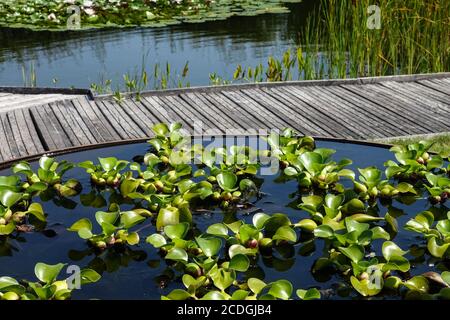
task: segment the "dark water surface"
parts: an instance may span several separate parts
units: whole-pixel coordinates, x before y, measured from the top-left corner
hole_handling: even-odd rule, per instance
[[[238,64],[245,66],[255,66],[260,63],[265,64],[269,55],[280,56],[287,49],[298,44],[298,36],[305,24],[308,14],[313,13],[316,0],[306,0],[298,4],[286,4],[292,12],[284,14],[269,14],[247,17],[233,17],[224,21],[207,22],[198,24],[184,24],[158,28],[144,28],[97,30],[77,32],[33,32],[25,30],[0,29],[0,85],[23,85],[22,66],[26,67],[29,76],[32,62],[36,71],[38,86],[80,87],[87,88],[93,82],[99,83],[104,79],[112,79],[121,83],[123,74],[141,70],[143,56],[146,57],[146,64],[149,71],[155,63],[170,63],[173,71],[181,71],[188,60],[190,68],[189,79],[191,85],[209,85],[209,74],[213,72],[231,79],[233,72]],[[51,81],[55,78],[59,79],[56,85]]]
[[[107,251],[98,256],[89,251],[87,244],[76,233],[65,231],[71,224],[85,216],[95,221],[94,215],[96,211],[105,211],[106,207],[97,209],[83,206],[78,197],[71,198],[74,202],[65,204],[69,209],[51,201],[42,203],[44,210],[48,215],[47,228],[56,231],[56,235],[49,237],[41,233],[23,234],[17,239],[2,240],[0,247],[0,274],[20,278],[34,280],[33,267],[38,262],[53,264],[61,262],[78,265],[82,267],[90,266],[103,271],[101,280],[97,283],[85,286],[81,289],[73,292],[73,299],[99,298],[104,299],[158,299],[173,289],[182,287],[181,279],[168,280],[174,273],[151,245],[145,243],[145,238],[156,230],[152,225],[140,231],[141,243],[124,254]],[[258,258],[258,267],[253,269],[253,276],[257,275],[268,281],[288,278],[293,284],[295,289],[316,286],[322,289],[336,289],[340,280],[337,276],[313,277],[310,271],[314,261],[323,255],[324,242],[316,239],[313,250],[305,250],[302,243],[297,244],[286,252],[276,252],[273,259]],[[293,222],[309,216],[306,212],[288,206],[296,197],[297,184],[293,182],[285,183],[275,183],[276,176],[265,176],[261,191],[268,194],[255,205],[269,214],[280,212],[288,214]],[[346,157],[354,160],[351,169],[362,168],[373,165],[383,169],[384,160],[393,159],[393,155],[385,148],[335,142],[319,141],[318,146],[338,150],[334,158],[338,160]],[[148,148],[148,144],[140,143],[81,152],[60,156],[59,160],[65,159],[76,163],[101,157],[114,156],[120,159],[131,160],[134,156],[144,154]],[[404,211],[404,215],[398,218],[399,226],[402,226],[412,217],[426,209],[427,201],[418,201],[408,207],[394,201],[393,206]],[[194,220],[198,228],[203,231],[211,224],[223,221],[224,215],[220,210],[213,213],[195,215]],[[394,240],[402,249],[407,249],[414,243],[419,242],[413,233],[400,229]],[[74,177],[83,183],[83,194],[89,193],[91,189],[88,176],[81,170],[75,168],[64,178]],[[428,262],[412,263],[412,274],[419,274],[429,269]],[[237,212],[236,217],[250,222],[253,216]],[[375,240],[373,249],[379,256],[382,240]],[[384,216],[386,208],[380,205],[380,216]],[[161,281],[167,282],[167,287],[160,288]],[[10,170],[3,170],[0,175],[10,174]],[[111,193],[103,192],[103,196],[108,199]],[[340,299],[339,295],[334,294],[329,298]],[[126,210],[127,206],[122,206],[121,210]],[[132,229],[142,228],[142,224]]]

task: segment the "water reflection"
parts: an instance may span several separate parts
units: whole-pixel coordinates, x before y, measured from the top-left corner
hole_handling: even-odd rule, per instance
[[[99,82],[102,77],[120,79],[123,74],[140,68],[143,55],[148,55],[147,64],[171,62],[173,69],[181,70],[188,60],[191,72],[189,79],[192,85],[208,84],[208,74],[215,71],[224,75],[230,75],[237,64],[254,65],[265,61],[269,55],[279,55],[288,48],[297,44],[299,32],[305,24],[307,15],[313,12],[315,0],[306,0],[302,3],[288,5],[291,10],[289,14],[269,14],[250,17],[233,17],[227,20],[194,24],[187,24],[151,29],[142,28],[114,30],[96,30],[84,32],[34,32],[23,30],[0,29],[0,85],[22,85],[22,66],[29,68],[31,61],[35,66],[39,86],[52,85],[52,78],[58,78],[57,86],[68,86],[87,87],[92,82]]]

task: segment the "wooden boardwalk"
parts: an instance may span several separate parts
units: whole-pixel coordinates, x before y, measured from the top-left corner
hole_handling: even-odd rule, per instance
[[[19,108],[15,105],[0,109],[0,163],[20,158],[62,149],[126,140],[145,138],[152,135],[150,128],[154,123],[180,121],[188,132],[196,134],[211,134],[216,133],[245,134],[250,129],[281,129],[290,126],[305,135],[362,140],[389,137],[446,132],[450,132],[450,73],[441,74],[356,79],[329,81],[310,81],[195,88],[147,92],[138,100],[130,96],[118,103],[110,96],[101,96],[94,99],[83,96],[50,102],[45,102]],[[201,125],[204,131],[193,131]]]

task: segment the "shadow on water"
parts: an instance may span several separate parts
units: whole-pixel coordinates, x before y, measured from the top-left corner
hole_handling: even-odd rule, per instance
[[[188,60],[191,72],[189,78],[191,85],[207,85],[209,73],[214,72],[223,75],[231,75],[237,63],[251,66],[266,62],[269,55],[280,55],[287,49],[298,44],[298,37],[307,20],[307,16],[313,12],[317,0],[305,0],[298,4],[287,4],[291,11],[286,14],[268,14],[245,17],[235,17],[222,21],[208,22],[197,24],[185,24],[156,28],[111,29],[77,32],[33,32],[28,30],[10,29],[0,29],[0,85],[23,85],[22,66],[28,69],[33,62],[39,85],[52,85],[52,79],[58,78],[57,86],[66,87],[70,86],[87,87],[93,82],[100,82],[101,78],[120,79],[125,72],[132,72],[140,68],[143,56],[147,56],[146,60],[149,67],[158,62],[163,64],[169,62],[174,70],[181,70]]]

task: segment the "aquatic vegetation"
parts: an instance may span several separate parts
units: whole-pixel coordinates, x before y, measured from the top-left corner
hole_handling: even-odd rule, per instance
[[[197,1],[179,0],[132,0],[128,1],[116,0],[50,0],[43,3],[38,0],[32,0],[24,2],[17,0],[7,0],[0,2],[0,26],[28,28],[35,30],[75,30],[95,28],[124,27],[140,26],[149,27],[159,27],[181,23],[197,23],[216,20],[222,20],[237,15],[253,15],[265,13],[279,13],[288,11],[283,5],[283,0],[277,1],[228,0],[219,2],[206,0]]]
[[[313,278],[326,279],[335,275],[343,297],[395,296],[407,299],[449,299],[450,278],[447,265],[450,243],[450,210],[445,205],[450,190],[449,161],[431,152],[431,143],[422,142],[390,148],[394,159],[385,162],[385,170],[375,167],[348,169],[351,159],[334,160],[335,150],[317,147],[313,137],[300,137],[292,128],[264,137],[270,146],[270,150],[254,150],[246,145],[216,146],[211,149],[183,134],[181,123],[167,124],[161,123],[152,127],[155,137],[149,140],[147,152],[128,161],[110,157],[98,159],[99,165],[91,161],[72,164],[45,157],[39,161],[37,174],[32,169],[33,165],[23,162],[11,167],[16,175],[0,177],[0,238],[6,240],[24,225],[37,226],[47,219],[38,200],[77,195],[80,191],[70,187],[80,183],[73,179],[63,180],[70,170],[85,170],[91,182],[91,189],[79,197],[84,206],[97,209],[94,216],[96,225],[90,217],[82,216],[64,227],[86,241],[85,250],[71,250],[68,256],[77,261],[92,255],[91,271],[84,271],[91,282],[97,281],[104,270],[116,270],[130,261],[142,261],[148,252],[159,257],[167,270],[158,280],[163,288],[166,282],[174,280],[175,287],[160,296],[166,300],[204,299],[236,300],[299,299],[306,300],[319,299],[327,293],[325,287],[295,288],[290,279],[264,280],[264,274],[257,273],[260,260],[266,262],[277,271],[289,270],[296,247],[301,256],[309,256],[319,243],[323,248],[318,257],[314,257],[310,271]],[[262,157],[271,157],[281,168],[275,182],[291,184],[294,192],[289,207],[302,215],[295,216],[276,211],[268,213],[257,208],[260,199],[268,196],[261,193],[264,179],[258,175]],[[19,285],[13,278],[0,278],[0,290],[3,299],[63,299],[70,297],[70,291],[54,283],[63,264],[50,268],[56,273],[50,278],[39,278],[40,284]],[[405,214],[395,204],[408,205],[420,200],[427,208],[404,223],[401,216]],[[416,242],[408,248],[395,242],[401,229],[419,234]],[[202,226],[198,222],[204,211],[223,216],[223,220]],[[426,259],[434,259],[433,266],[423,272],[413,266]],[[239,216],[235,214],[241,210],[247,213]],[[39,231],[29,228],[26,232]]]
[[[5,276],[0,277],[0,299],[5,300],[64,300],[69,299],[74,288],[70,286],[74,285],[69,278],[65,280],[57,280],[58,277],[65,265],[61,263],[54,265],[50,265],[43,263],[37,263],[34,270],[39,282],[23,281],[20,282],[13,278]],[[95,271],[91,269],[84,269],[80,271],[79,285],[83,285],[96,282],[100,280],[100,275]]]

